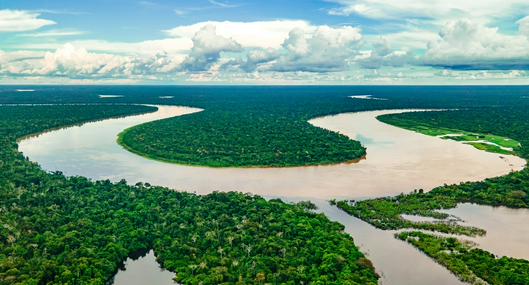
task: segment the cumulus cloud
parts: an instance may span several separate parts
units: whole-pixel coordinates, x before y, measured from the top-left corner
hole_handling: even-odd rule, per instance
[[[330,0],[338,5],[328,11],[330,15],[345,16],[355,15],[375,20],[382,29],[386,28],[391,32],[380,35],[366,37],[366,44],[369,48],[356,57],[356,63],[365,68],[378,68],[382,66],[424,65],[440,68],[467,70],[492,70],[529,69],[529,16],[518,20],[519,33],[504,33],[494,26],[513,24],[512,17],[529,8],[529,3],[525,0],[488,0],[476,1],[442,0],[421,1],[411,0]],[[391,44],[395,49],[382,48],[375,43],[379,38]]]
[[[90,52],[81,47],[77,47],[71,44],[66,44],[52,52],[47,52],[40,54],[37,52],[23,53],[17,52],[18,53],[0,51],[0,73],[4,74],[20,76],[53,76],[73,78],[124,78],[132,76],[136,76],[156,74],[163,74],[175,71],[181,63],[182,59],[173,57],[165,53],[157,54],[153,56],[144,57],[131,55],[127,56],[111,54]]]
[[[64,47],[60,48],[53,52],[46,52],[42,55],[38,57],[29,57],[24,59],[16,58],[11,54],[11,59],[1,66],[1,72],[16,75],[48,75],[63,76],[75,78],[86,76],[97,76],[97,74],[108,74],[114,70],[125,68],[127,62],[126,58],[107,54],[101,54],[91,53],[82,48],[77,48],[70,44],[66,44]]]
[[[276,20],[272,21],[254,21],[250,22],[214,21],[201,22],[191,25],[179,26],[164,32],[168,35],[175,38],[185,38],[190,39],[198,32],[207,26],[215,26],[217,35],[227,38],[231,38],[243,47],[275,48],[279,48],[284,41],[289,35],[290,31],[296,28],[308,29],[311,26],[308,22],[299,20]]]
[[[225,67],[231,67],[236,66],[247,72],[252,72],[256,71],[265,72],[326,72],[344,70],[357,52],[357,43],[361,40],[362,36],[359,29],[348,26],[337,27],[323,26],[309,26],[304,28],[295,28],[291,30],[281,45],[277,48],[263,48],[247,49],[243,56],[227,62]]]
[[[18,10],[11,10],[5,9],[0,11],[0,32],[19,32],[35,30],[45,26],[52,25],[56,23],[50,20],[39,18],[40,14],[33,12]]]
[[[493,28],[468,20],[460,20],[447,23],[439,33],[441,39],[430,43],[423,60],[424,64],[434,66],[456,69],[467,69],[471,70],[476,69],[529,69],[529,41],[527,37],[520,35],[508,35],[500,33],[497,28]],[[520,23],[520,32],[524,29],[524,23]]]
[[[71,44],[67,44],[54,52],[47,52],[44,57],[41,68],[35,71],[40,74],[73,75],[109,74],[117,69],[127,69],[127,58],[106,54],[102,54],[92,53],[83,48],[77,48]]]
[[[221,36],[216,33],[216,28],[213,24],[205,26],[194,35],[193,39],[193,46],[187,57],[183,63],[182,68],[186,70],[196,72],[209,70],[213,64],[219,60],[222,52],[235,52],[241,50],[241,45],[232,39]]]
[[[288,38],[284,41],[280,54],[275,63],[271,66],[271,70],[280,71],[298,71],[321,72],[341,70],[348,64],[348,60],[356,53],[355,45],[362,37],[359,29],[348,26],[334,28],[327,26],[319,26],[313,29],[305,30],[297,28],[291,31]]]
[[[348,64],[348,60],[356,53],[355,45],[362,37],[359,29],[348,26],[339,27],[315,26],[302,22],[290,21],[291,28],[285,36],[283,27],[277,30],[276,21],[266,24],[259,22],[246,23],[242,25],[224,22],[216,23],[210,23],[202,27],[193,37],[193,47],[182,66],[182,70],[201,72],[210,70],[216,63],[218,67],[232,70],[236,67],[246,72],[261,71],[271,71],[292,72],[297,71],[322,72],[340,70]],[[246,37],[249,32],[247,28],[257,26],[265,30],[273,27],[268,34],[270,38],[274,38],[272,42],[281,42],[281,44],[265,45],[258,46],[245,40],[249,38],[255,39],[257,37]],[[218,28],[227,26],[239,26],[222,35]],[[190,27],[180,30],[179,35],[184,35],[183,31]]]

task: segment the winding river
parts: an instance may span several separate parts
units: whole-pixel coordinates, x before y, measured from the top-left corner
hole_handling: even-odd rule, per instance
[[[214,191],[235,191],[249,192],[267,197],[279,197],[291,201],[306,199],[314,201],[329,218],[344,224],[361,249],[373,262],[382,278],[381,283],[402,285],[425,284],[461,284],[452,274],[409,245],[393,238],[392,233],[376,229],[366,223],[348,215],[329,205],[326,200],[332,198],[357,199],[398,194],[420,188],[429,190],[438,185],[468,181],[476,181],[509,173],[523,168],[526,161],[514,156],[502,156],[477,150],[471,146],[456,142],[423,135],[391,126],[378,121],[376,117],[380,115],[414,111],[410,110],[389,110],[342,114],[314,119],[309,122],[313,125],[341,133],[362,143],[367,149],[367,158],[357,163],[310,167],[249,169],[237,168],[215,168],[184,166],[146,159],[126,151],[116,143],[117,134],[126,128],[142,123],[201,111],[200,109],[174,106],[159,106],[159,111],[148,114],[100,121],[53,131],[25,139],[19,143],[19,149],[33,161],[38,162],[45,170],[59,170],[68,175],[81,175],[95,179],[126,180],[132,184],[143,181],[176,189],[205,194]],[[480,226],[479,216],[472,210],[462,211],[458,206],[451,214],[457,215],[471,224]],[[497,254],[515,255],[509,250],[499,251],[500,246],[489,246],[501,242],[501,231],[498,236],[492,235],[496,241],[486,239],[476,241],[488,248],[498,248]],[[120,278],[118,274],[115,284],[121,285]],[[523,214],[526,221],[529,216],[528,212]],[[526,241],[529,235],[528,231],[524,233]]]

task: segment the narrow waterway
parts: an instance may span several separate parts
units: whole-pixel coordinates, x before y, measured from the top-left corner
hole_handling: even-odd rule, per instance
[[[373,263],[377,271],[381,277],[380,284],[389,285],[418,285],[422,284],[435,285],[453,285],[464,284],[446,269],[410,245],[394,238],[394,231],[388,231],[380,230],[359,219],[349,215],[335,206],[331,206],[327,201],[319,200],[315,202],[320,211],[324,213],[330,220],[338,222],[345,226],[345,231],[353,236],[355,243],[362,251]]]
[[[194,108],[162,106],[155,113],[116,119],[112,119],[56,130],[23,140],[19,144],[19,149],[33,161],[38,162],[45,170],[59,170],[68,175],[80,175],[95,179],[126,180],[132,184],[142,181],[175,189],[205,194],[214,191],[235,191],[249,192],[267,197],[281,197],[287,200],[309,199],[317,203],[321,210],[331,219],[343,223],[363,252],[367,254],[381,275],[383,284],[403,285],[426,284],[456,284],[460,283],[451,273],[409,245],[393,238],[393,233],[379,230],[328,205],[325,200],[332,198],[356,199],[370,197],[393,195],[419,188],[428,190],[443,183],[456,183],[464,181],[475,181],[506,174],[523,168],[525,161],[515,156],[502,156],[477,150],[471,146],[456,142],[423,135],[381,123],[375,118],[379,115],[406,112],[411,110],[393,110],[340,114],[311,120],[310,124],[341,133],[362,143],[367,149],[367,158],[357,163],[308,167],[259,169],[191,167],[150,160],[128,152],[116,143],[117,134],[127,128],[141,123],[202,111]]]

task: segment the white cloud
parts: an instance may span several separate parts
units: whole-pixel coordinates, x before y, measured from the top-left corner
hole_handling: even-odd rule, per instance
[[[355,45],[362,37],[359,29],[348,26],[335,28],[327,26],[320,26],[305,30],[299,28],[291,31],[288,38],[284,42],[282,46],[281,54],[271,66],[271,70],[282,71],[307,71],[320,72],[341,70],[348,64],[348,60],[357,52]]]
[[[444,24],[438,23],[427,30],[411,25],[390,33],[363,36],[359,28],[350,26],[338,26],[316,25],[300,20],[287,20],[244,22],[204,22],[176,27],[165,32],[169,37],[155,40],[136,42],[112,42],[100,40],[76,40],[56,39],[47,42],[43,35],[59,37],[68,35],[75,30],[54,30],[22,34],[32,37],[40,37],[37,42],[18,45],[19,52],[0,51],[0,79],[8,76],[34,78],[70,78],[74,80],[122,79],[135,80],[185,81],[254,82],[264,81],[285,83],[291,81],[307,83],[316,80],[339,82],[411,82],[405,80],[433,80],[441,77],[456,80],[481,80],[487,75],[490,80],[511,77],[517,80],[527,77],[527,72],[512,73],[491,71],[487,73],[480,73],[474,70],[512,69],[529,70],[529,16],[518,20],[519,34],[506,34],[479,19],[448,21]],[[469,68],[474,77],[465,77],[458,72],[456,76],[440,73],[440,67],[454,72]],[[361,0],[372,4],[376,0]]]
[[[73,36],[82,35],[86,33],[82,31],[72,30],[49,30],[47,31],[31,33],[21,34],[21,36],[28,37],[40,38],[45,37],[60,37]]]
[[[491,28],[469,20],[458,20],[446,24],[439,34],[441,38],[437,41],[431,42],[423,59],[425,64],[429,65],[460,69],[516,69],[520,68],[525,69],[529,69],[529,40],[525,36],[517,35],[506,35],[499,32],[497,28]]]
[[[278,20],[274,21],[235,22],[229,21],[218,22],[214,21],[201,22],[191,25],[181,26],[165,31],[170,37],[191,39],[195,34],[206,26],[215,26],[217,35],[227,38],[233,39],[243,47],[275,48],[279,48],[284,41],[288,36],[291,30],[297,28],[308,29],[312,26],[308,22],[299,20]]]
[[[33,12],[18,10],[5,10],[0,10],[0,32],[19,32],[35,30],[45,26],[52,25],[56,23],[50,20],[39,18],[40,14]]]
[[[319,72],[342,69],[348,64],[347,60],[354,55],[354,44],[360,40],[362,36],[359,29],[348,26],[339,27],[321,26],[316,26],[304,21],[286,20],[258,22],[203,22],[188,26],[180,26],[166,32],[170,35],[179,38],[188,38],[192,33],[194,46],[184,64],[183,70],[206,71],[222,59],[224,68],[230,69],[235,66],[248,72],[257,70],[296,71],[308,71]],[[223,55],[232,55],[231,59],[227,58],[221,59]],[[212,45],[207,51],[205,45]]]
[[[184,55],[192,48],[193,44],[192,40],[187,38],[167,38],[163,39],[135,42],[113,42],[101,40],[79,40],[69,41],[67,42],[77,47],[82,47],[90,51],[119,54],[136,54],[151,55],[163,52],[174,54],[179,54]],[[51,42],[43,42],[41,43],[35,43],[18,45],[20,49],[43,50],[54,50],[62,47],[65,43]]]
[[[130,43],[93,40],[83,41],[71,41],[66,44],[50,43],[26,44],[23,48],[34,50],[36,54],[31,57],[12,60],[12,53],[4,53],[0,73],[15,75],[61,76],[76,78],[143,76],[157,76],[164,79],[179,73],[201,73],[210,74],[223,72],[229,70],[236,73],[253,72],[271,72],[275,71],[286,72],[323,72],[344,70],[357,53],[357,45],[362,37],[359,29],[348,26],[336,27],[312,25],[303,21],[273,21],[244,23],[226,22],[209,22],[174,28],[171,33],[176,37],[157,40]],[[249,36],[251,28],[260,28],[272,43],[256,46],[253,41],[260,42]],[[38,54],[38,49],[47,49],[53,51]],[[192,36],[188,35],[199,28]]]
[[[398,47],[399,49],[414,50],[419,50],[426,49],[429,42],[437,41],[439,38],[439,33],[432,31],[416,29],[411,29],[402,31],[380,35],[367,35],[364,37],[367,42],[373,42],[384,41],[393,47]]]
[[[47,52],[41,62],[40,68],[32,70],[31,72],[42,75],[48,74],[67,75],[76,77],[82,75],[107,74],[118,69],[127,69],[127,58],[113,55],[92,53],[83,48],[78,48],[70,44],[67,44],[63,47],[58,49],[54,52]]]
[[[27,76],[54,76],[72,78],[133,78],[139,76],[144,76],[153,74],[162,75],[168,73],[174,72],[181,63],[183,58],[162,53],[151,56],[127,56],[103,53],[98,53],[90,52],[81,47],[77,47],[71,44],[67,44],[52,52],[38,53],[39,52],[22,53],[4,52],[0,51],[0,74],[18,75]]]
[[[198,71],[205,71],[209,70],[211,66],[219,60],[222,52],[235,52],[241,50],[241,46],[233,39],[221,36],[217,34],[215,25],[206,25],[195,34],[193,38],[193,46],[189,54],[183,63],[183,69],[195,72]]]

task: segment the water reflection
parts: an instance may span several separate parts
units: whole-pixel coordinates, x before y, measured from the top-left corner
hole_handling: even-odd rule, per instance
[[[117,274],[115,275],[113,285],[143,285],[147,284],[158,285],[173,285],[178,284],[173,281],[175,274],[160,268],[159,264],[157,262],[153,251],[151,250],[145,255],[135,259],[129,258],[124,265],[124,268],[119,270]]]

